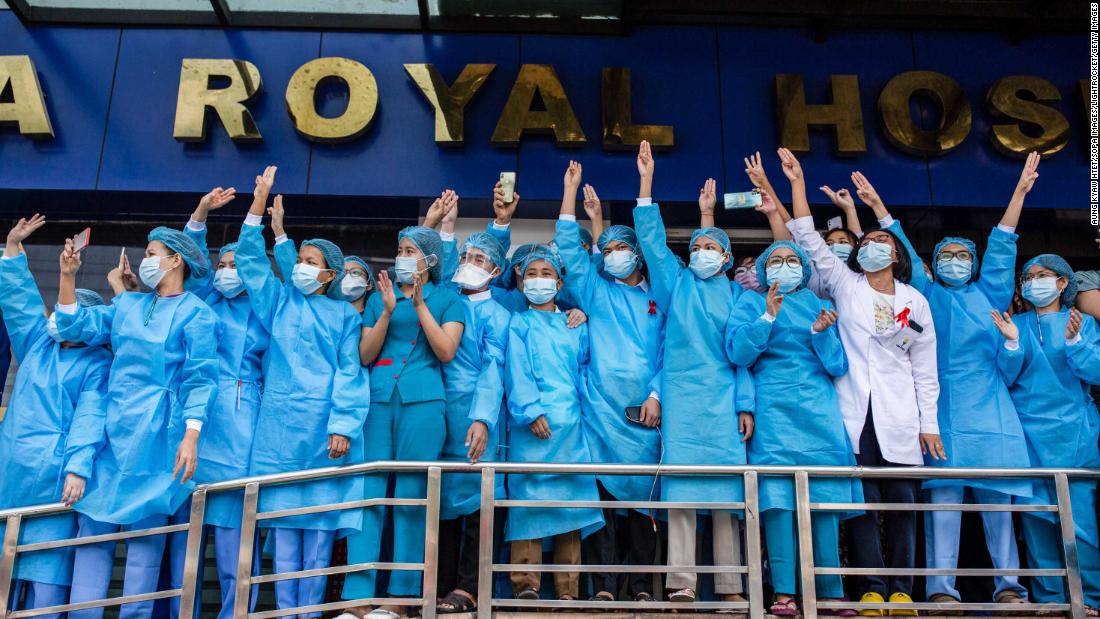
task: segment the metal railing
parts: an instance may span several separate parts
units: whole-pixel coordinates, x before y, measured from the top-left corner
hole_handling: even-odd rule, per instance
[[[0,619],[14,619],[176,597],[180,598],[180,617],[190,617],[196,601],[206,497],[212,493],[244,490],[234,618],[262,619],[370,605],[420,606],[423,619],[436,619],[440,493],[442,474],[476,473],[481,475],[478,594],[478,619],[490,619],[495,608],[589,609],[595,611],[713,610],[720,609],[745,611],[754,619],[764,617],[762,558],[758,487],[761,476],[793,478],[794,485],[803,618],[816,619],[819,609],[890,609],[1034,612],[1041,611],[1069,612],[1074,619],[1085,619],[1085,610],[1069,487],[1070,478],[1100,479],[1100,471],[1084,469],[954,469],[919,467],[880,468],[842,467],[548,464],[496,462],[473,465],[451,462],[376,462],[255,477],[198,486],[193,494],[188,523],[95,536],[25,544],[17,543],[23,520],[63,512],[70,509],[59,503],[0,511],[0,520],[6,523],[0,562]],[[811,515],[814,510],[853,511],[1047,512],[1056,514],[1060,528],[1064,568],[1057,569],[886,569],[815,567],[813,557]],[[716,509],[744,511],[745,565],[727,566],[494,564],[494,516],[496,507],[671,509]],[[8,603],[16,557],[21,553],[187,531],[183,584],[181,588],[29,610],[10,611]],[[374,562],[253,576],[256,526],[261,522],[278,518],[378,506],[424,506],[426,528],[424,558],[421,563]],[[575,600],[521,600],[492,598],[494,574],[514,571],[551,572],[667,573],[671,572],[736,573],[748,576],[748,602],[614,602]],[[816,594],[815,575],[868,575],[1051,576],[1065,578],[1070,598],[1068,604],[938,603],[895,604],[819,601]],[[742,477],[745,500],[738,502],[706,502],[526,500],[498,499],[495,494],[497,474],[530,474]],[[1057,499],[1054,505],[980,504],[815,503],[810,501],[810,478],[937,479],[1045,479],[1053,482]],[[259,612],[248,612],[252,585],[368,570],[422,571],[423,581],[421,598],[365,598]],[[265,487],[339,477],[383,473],[424,473],[427,478],[426,498],[378,498],[265,512],[258,511],[260,491]]]

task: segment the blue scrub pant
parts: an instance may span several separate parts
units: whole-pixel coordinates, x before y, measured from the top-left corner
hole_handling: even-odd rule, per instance
[[[205,526],[200,556],[205,558],[205,550],[211,531],[214,538],[216,566],[220,587],[221,606],[217,619],[230,619],[233,615],[235,602],[240,536],[240,529],[211,526]],[[172,588],[182,588],[186,549],[186,533],[175,533],[169,537]],[[201,610],[202,572],[203,565],[200,560],[200,573],[197,578],[196,587],[196,603],[194,609],[194,619],[199,619]],[[258,574],[261,558],[261,549],[258,538],[254,544],[253,575]],[[249,612],[254,611],[258,592],[258,585],[253,585],[249,605]],[[172,618],[179,617],[179,598],[174,598],[171,602]]]
[[[15,580],[12,584],[12,596],[9,608],[13,610],[29,610],[67,604],[69,587],[65,586],[25,580]],[[38,616],[47,619],[62,619],[62,612]],[[25,591],[25,599],[22,605],[16,604]]]
[[[1055,522],[1027,514],[1022,515],[1021,526],[1027,549],[1028,567],[1032,569],[1061,569],[1063,565],[1062,543],[1059,525]],[[1100,550],[1077,537],[1077,550],[1085,600],[1085,604],[1094,607],[1100,606]],[[1038,603],[1066,603],[1069,597],[1062,577],[1036,577],[1031,577],[1033,600]]]
[[[956,569],[958,565],[962,512],[937,511],[925,513],[925,531],[926,559],[932,569]],[[1019,569],[1019,556],[1010,512],[982,512],[982,517],[987,547],[995,569]],[[928,576],[926,580],[926,593],[928,597],[937,594],[945,594],[960,600],[961,596],[955,586],[956,576]],[[951,486],[929,489],[929,497],[933,504],[961,504],[965,502],[966,486]],[[1012,496],[1003,493],[980,488],[970,488],[975,502],[985,504],[1011,504]],[[995,589],[994,598],[1003,591],[1012,590],[1027,600],[1027,590],[1019,584],[1018,576],[1002,576],[994,578]]]
[[[335,531],[281,528],[272,528],[274,554],[273,567],[275,573],[327,568],[331,564],[332,550],[336,535]],[[276,604],[278,609],[292,608],[323,603],[327,578],[323,576],[281,581],[275,582]],[[319,612],[298,615],[298,617],[321,617]]]
[[[771,577],[773,588],[777,594],[794,595],[800,591],[797,534],[794,511],[773,509],[762,514]],[[816,567],[839,567],[839,514],[823,513],[811,514],[814,563]],[[820,575],[815,577],[816,593],[819,598],[838,599],[843,597],[842,577],[838,575]]]
[[[399,392],[395,388],[390,402],[373,402],[364,427],[368,460],[439,460],[446,435],[444,400],[405,404],[401,402]],[[393,561],[400,563],[419,563],[423,561],[425,533],[425,511],[419,506],[393,507],[394,523]],[[378,562],[385,511],[383,506],[365,509],[362,532],[348,536],[348,564]],[[343,594],[344,600],[375,597],[376,570],[347,574]],[[391,574],[388,593],[392,596],[420,596],[422,577],[420,572],[396,571]],[[426,478],[424,474],[397,474],[394,498],[426,498]],[[366,498],[379,497],[386,495],[387,474],[366,476]]]

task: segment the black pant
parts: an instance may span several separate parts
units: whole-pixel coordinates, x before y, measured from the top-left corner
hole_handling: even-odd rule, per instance
[[[847,529],[851,562],[854,567],[869,568],[915,568],[916,536],[916,517],[913,511],[893,511],[881,512],[887,544],[885,560],[880,536],[879,513],[868,511],[863,515],[847,521]],[[865,478],[862,483],[866,503],[917,503],[918,481],[902,479],[877,479]],[[867,418],[859,441],[860,453],[856,455],[857,463],[862,466],[888,467],[909,466],[890,462],[883,458],[876,436],[873,417],[869,403]],[[912,576],[864,576],[859,579],[861,593],[876,592],[884,596],[897,592],[911,594],[913,582]]]
[[[478,591],[480,511],[476,511],[465,516],[449,520],[440,520],[437,589],[441,597],[457,589],[461,589],[476,599]]]
[[[604,509],[605,527],[593,533],[582,542],[582,557],[585,564],[616,565],[652,565],[656,562],[657,538],[652,519],[632,509],[626,511],[626,515],[619,515],[616,509]],[[653,574],[637,573],[629,574],[591,573],[594,592],[606,591],[617,597],[625,576],[628,586],[628,592],[632,597],[642,592],[652,593]],[[618,500],[598,482],[600,501]]]

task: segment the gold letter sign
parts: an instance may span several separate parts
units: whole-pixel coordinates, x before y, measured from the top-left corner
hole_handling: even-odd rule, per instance
[[[495,67],[495,64],[467,64],[452,86],[448,86],[436,67],[432,64],[404,64],[404,68],[435,110],[435,142],[440,145],[449,146],[461,146],[464,142],[464,115],[465,107],[479,90]]]
[[[858,81],[855,75],[831,75],[832,104],[807,105],[802,75],[793,74],[778,74],[776,78],[778,117],[780,128],[780,144],[795,152],[804,153],[809,152],[809,126],[831,126],[834,131],[837,155],[848,156],[866,153],[866,147]]]
[[[53,131],[33,62],[28,55],[0,56],[0,95],[10,87],[12,94],[12,102],[0,103],[0,124],[16,123],[22,135],[37,139],[54,137]]]
[[[1037,151],[1044,156],[1056,153],[1065,147],[1069,140],[1069,125],[1064,115],[1056,109],[1047,104],[1062,100],[1057,88],[1047,80],[1034,76],[1007,76],[994,82],[987,94],[987,104],[994,117],[1018,122],[991,125],[990,137],[995,148],[1004,155],[1017,158],[1025,158],[1030,151]],[[1039,135],[1032,137],[1023,132],[1019,123],[1027,123],[1039,128]],[[1019,96],[1021,92],[1029,92],[1035,100],[1029,100]]]
[[[204,142],[206,138],[206,109],[213,110],[231,139],[238,142],[253,142],[262,140],[262,136],[246,104],[255,97],[262,87],[260,74],[255,65],[247,61],[227,59],[183,59],[182,63],[174,128],[174,139],[185,142]],[[228,85],[218,88],[211,88],[211,81],[217,78],[228,80]]]
[[[917,156],[937,156],[946,154],[961,145],[971,130],[971,108],[964,91],[954,79],[941,73],[929,71],[911,71],[899,74],[889,81],[880,94],[878,105],[881,122],[887,139],[902,151]],[[915,95],[921,95],[929,98],[937,105],[939,113],[938,127],[934,130],[924,130],[914,123],[910,108],[910,100]]]
[[[499,119],[491,139],[493,145],[518,147],[521,134],[525,131],[554,134],[557,146],[575,147],[583,145],[587,140],[552,66],[543,64],[523,64]],[[537,93],[545,106],[544,111],[530,109]]]
[[[292,75],[286,90],[286,106],[295,129],[308,140],[323,143],[339,143],[353,140],[365,132],[373,120],[378,104],[378,90],[376,81],[371,71],[361,63],[347,58],[337,57],[326,57],[313,60],[303,65]],[[338,80],[344,83],[348,90],[348,104],[343,114],[333,118],[323,117],[317,113],[315,102],[316,90],[321,83],[328,80]]]
[[[629,67],[604,67],[602,77],[603,147],[608,150],[635,150],[642,140],[648,140],[653,147],[672,147],[674,140],[673,127],[664,125],[632,125],[631,96],[631,76]]]

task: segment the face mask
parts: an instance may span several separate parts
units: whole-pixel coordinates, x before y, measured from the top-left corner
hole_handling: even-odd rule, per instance
[[[691,253],[689,267],[699,279],[706,279],[716,274],[722,266],[724,258],[723,253],[713,250],[698,250]]]
[[[139,276],[143,283],[148,287],[155,290],[167,272],[160,269],[162,257],[156,256],[151,256],[143,259],[139,267]]]
[[[857,262],[865,272],[875,272],[880,271],[888,267],[893,262],[892,255],[892,249],[889,244],[871,241],[865,246],[861,247],[857,255]]]
[[[294,266],[291,279],[293,284],[302,294],[307,295],[312,294],[322,286],[321,282],[316,277],[323,271],[320,268],[303,263],[299,263]]]
[[[397,257],[395,261],[395,271],[399,284],[411,284],[418,271],[417,267],[418,259],[414,257]]]
[[[47,320],[46,328],[48,333],[52,339],[59,343],[64,341],[60,335],[58,329],[56,322],[56,312],[51,314]]]
[[[763,288],[760,285],[758,278],[753,267],[734,274],[734,280],[745,289],[749,290],[759,291]]]
[[[244,288],[243,283],[236,269],[232,268],[223,268],[217,270],[214,277],[214,288],[226,298],[234,298],[243,292]]]
[[[835,255],[843,261],[847,261],[854,248],[851,245],[839,243],[829,246],[829,250]]]
[[[552,300],[558,292],[557,280],[549,278],[530,278],[524,280],[524,294],[529,301],[533,304],[545,304]]]
[[[784,263],[776,266],[767,267],[766,272],[766,279],[769,284],[779,282],[779,292],[786,293],[793,291],[801,285],[803,277],[803,271],[801,266],[797,267],[793,267]]]
[[[604,257],[604,270],[613,277],[619,279],[623,279],[629,276],[635,271],[639,257],[634,252],[627,250],[616,250],[611,252]]]
[[[352,302],[357,300],[365,294],[367,286],[367,282],[365,278],[361,277],[345,277],[341,283],[341,295],[345,301]]]
[[[970,280],[972,272],[972,260],[962,260],[958,258],[953,258],[945,262],[937,262],[936,269],[939,276],[944,283],[950,286],[960,286],[967,283]]]
[[[465,290],[480,290],[486,287],[492,277],[491,273],[474,264],[467,263],[460,266],[451,280]]]
[[[1024,283],[1021,289],[1022,296],[1036,307],[1039,308],[1045,307],[1053,303],[1060,293],[1057,287],[1057,277],[1045,277],[1043,278],[1036,278]]]

